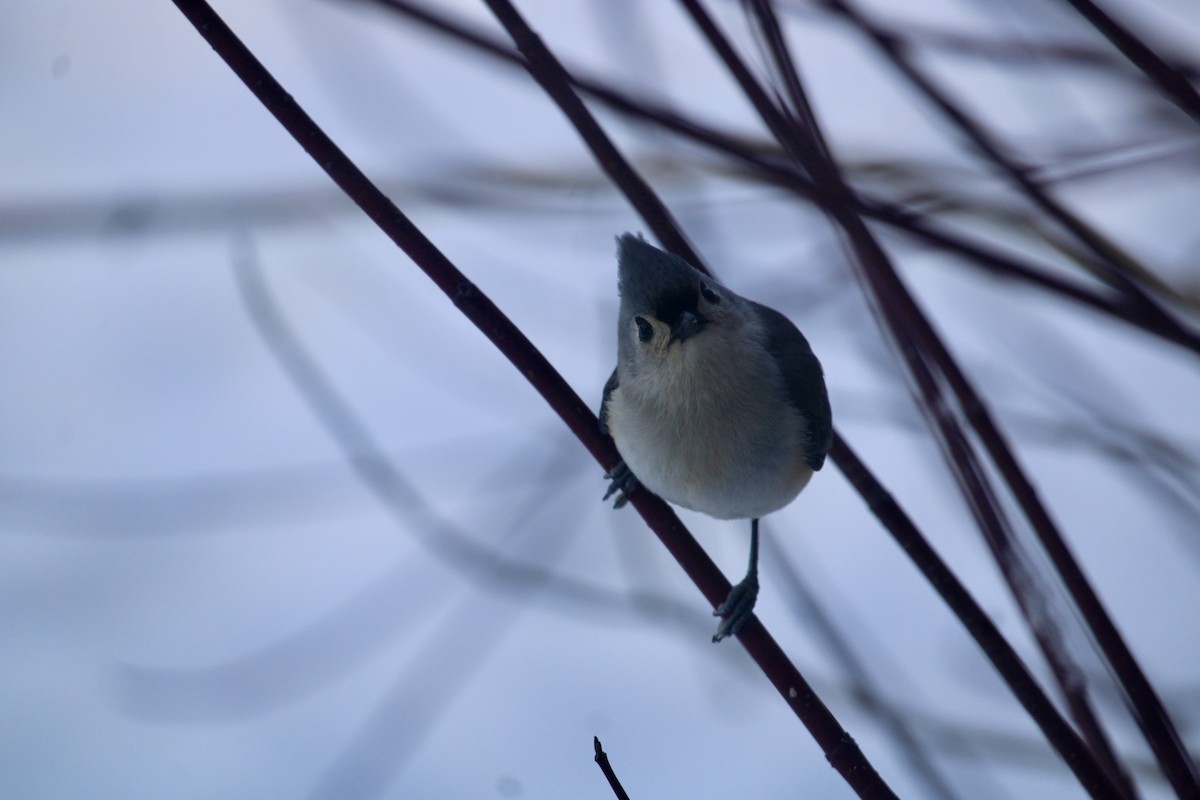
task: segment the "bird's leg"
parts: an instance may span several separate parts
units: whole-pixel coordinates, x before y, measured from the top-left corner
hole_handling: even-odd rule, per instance
[[[617,494],[613,509],[620,509],[627,503],[631,493],[640,486],[639,481],[622,459],[612,470],[604,474],[611,482],[606,493],[602,499],[607,500],[612,494]]]
[[[758,545],[758,527],[759,519],[751,519],[751,539],[748,571],[742,581],[733,586],[725,601],[714,611],[714,615],[723,618],[712,640],[714,644],[729,636],[736,635],[752,615],[759,589],[757,573]]]

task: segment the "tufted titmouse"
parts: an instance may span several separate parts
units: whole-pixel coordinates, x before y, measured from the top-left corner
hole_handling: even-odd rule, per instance
[[[621,507],[639,483],[669,502],[722,519],[752,519],[749,570],[713,614],[723,618],[712,641],[736,634],[752,613],[757,593],[758,518],[788,505],[823,465],[832,437],[831,411],[821,366],[801,332],[783,314],[734,294],[678,257],[654,247],[628,232],[617,239],[619,281],[618,366],[604,388],[600,419],[603,430],[611,435],[623,460],[608,476],[612,482],[605,499],[618,492],[616,507]]]

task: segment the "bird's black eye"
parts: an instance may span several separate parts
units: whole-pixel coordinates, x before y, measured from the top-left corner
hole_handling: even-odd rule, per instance
[[[647,320],[640,316],[635,316],[634,320],[636,324],[638,331],[639,340],[644,343],[650,341],[653,336],[654,332],[653,328]]]
[[[700,292],[704,299],[709,303],[715,305],[720,303],[720,296],[715,292],[705,283],[701,281],[700,286]]]

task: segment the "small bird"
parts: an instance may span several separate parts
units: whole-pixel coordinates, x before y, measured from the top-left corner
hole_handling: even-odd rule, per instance
[[[639,484],[670,502],[721,519],[751,519],[750,559],[747,573],[713,614],[722,618],[712,641],[736,634],[751,616],[757,595],[758,519],[789,504],[823,465],[832,440],[831,410],[821,365],[801,332],[781,313],[735,294],[674,255],[658,249],[628,232],[617,238],[620,304],[617,367],[604,389],[600,418],[602,429],[612,437],[623,460],[605,476],[612,481],[605,498],[618,494],[614,508],[622,507]]]

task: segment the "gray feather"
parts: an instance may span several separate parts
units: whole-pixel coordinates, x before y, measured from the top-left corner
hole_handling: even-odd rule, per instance
[[[606,435],[611,435],[608,425],[608,401],[612,392],[619,386],[618,372],[615,368],[612,374],[604,386],[599,414],[600,430]]]
[[[804,336],[786,316],[768,307],[750,301],[759,312],[767,338],[766,346],[780,368],[791,404],[807,419],[809,446],[804,454],[805,462],[815,470],[821,470],[832,441],[832,427],[831,410],[821,365]]]

